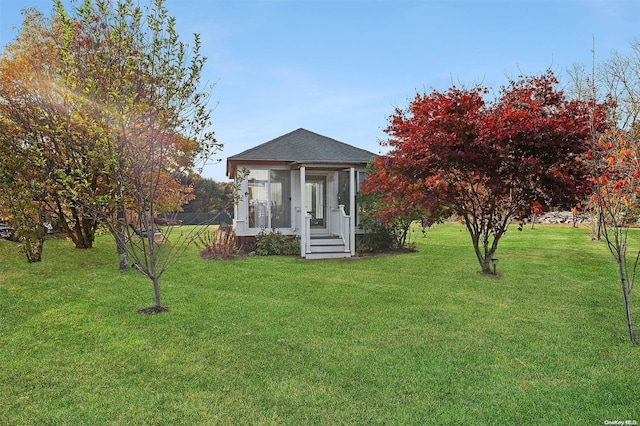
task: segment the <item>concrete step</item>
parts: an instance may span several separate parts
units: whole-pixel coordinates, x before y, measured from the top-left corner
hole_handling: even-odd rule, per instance
[[[323,259],[347,258],[351,257],[350,252],[314,252],[306,254],[306,259],[312,260]]]
[[[339,245],[343,244],[343,241],[341,237],[333,236],[312,236],[310,240],[312,246],[313,245]]]
[[[347,258],[351,257],[350,251],[345,252],[345,245],[343,239],[337,236],[323,235],[316,235],[310,237],[310,251],[312,252],[306,254],[306,259],[319,259],[342,258]]]
[[[314,245],[312,244],[310,248],[312,253],[325,252],[323,253],[332,252],[344,252],[345,248],[344,244],[328,245]]]
[[[345,246],[344,242],[341,237],[327,236],[312,236],[310,240],[310,250],[312,253],[321,252],[326,253],[331,252],[335,252],[337,253],[345,251]]]

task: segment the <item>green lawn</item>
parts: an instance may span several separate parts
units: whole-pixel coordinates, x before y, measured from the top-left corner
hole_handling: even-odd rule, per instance
[[[419,253],[349,260],[307,261],[281,257],[254,257],[225,262],[201,260],[193,250],[162,278],[163,304],[170,306],[170,312],[154,316],[138,315],[135,310],[153,304],[152,286],[136,271],[118,273],[115,247],[108,236],[99,236],[94,249],[80,252],[63,239],[46,242],[43,263],[27,264],[11,242],[0,241],[0,424],[68,425],[125,424],[285,424],[296,425],[525,424],[602,425],[606,421],[640,420],[640,349],[630,344],[615,264],[604,243],[591,243],[588,228],[538,226],[538,230],[510,231],[498,248],[500,279],[481,275],[466,231],[458,224],[439,225],[417,240]],[[640,302],[634,301],[635,312],[640,323]]]

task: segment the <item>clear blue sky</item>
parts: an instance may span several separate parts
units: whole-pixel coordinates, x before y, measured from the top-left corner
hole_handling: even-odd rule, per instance
[[[166,5],[171,15],[177,17],[178,31],[185,42],[189,42],[194,32],[201,33],[204,53],[208,58],[204,79],[216,83],[212,100],[218,104],[213,115],[213,127],[224,149],[217,157],[222,163],[205,168],[204,176],[225,181],[225,161],[227,157],[301,127],[377,153],[381,151],[378,141],[386,136],[382,131],[395,107],[404,107],[417,91],[445,90],[453,84],[469,86],[478,83],[495,90],[520,74],[536,75],[551,67],[566,84],[566,69],[575,63],[591,64],[592,41],[595,37],[596,60],[604,60],[614,48],[624,53],[631,41],[640,39],[640,0],[494,0],[445,1],[307,0],[167,0]],[[12,40],[21,22],[20,8],[31,6],[48,13],[51,9],[52,0],[0,0],[0,47]]]

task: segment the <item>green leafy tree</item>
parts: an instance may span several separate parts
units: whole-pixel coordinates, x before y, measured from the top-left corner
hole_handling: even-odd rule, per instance
[[[6,215],[15,232],[15,236],[20,242],[20,249],[26,256],[28,262],[39,262],[42,258],[44,243],[44,231],[42,215],[44,206],[40,196],[44,191],[44,186],[38,177],[38,170],[21,168],[21,160],[5,148],[10,145],[4,142],[8,139],[16,138],[18,134],[8,122],[0,118],[0,203],[2,215]]]
[[[217,182],[212,179],[195,176],[186,178],[184,183],[193,186],[192,194],[194,198],[189,203],[184,206],[184,211],[191,213],[207,213],[228,212],[229,208],[233,205],[233,198],[232,193],[233,185],[229,183],[223,183]]]
[[[143,8],[133,1],[86,0],[67,10],[59,0],[54,0],[54,13],[50,19],[35,11],[27,11],[21,34],[7,48],[0,64],[0,117],[20,131],[9,148],[24,160],[25,167],[41,171],[46,195],[38,199],[50,204],[67,226],[70,236],[78,247],[91,247],[96,226],[101,223],[107,225],[115,237],[119,251],[121,268],[131,258],[139,271],[152,281],[155,295],[154,312],[161,311],[159,278],[195,237],[181,232],[174,236],[166,226],[160,242],[156,237],[160,233],[154,220],[158,214],[175,211],[192,198],[190,187],[181,184],[180,178],[201,166],[220,148],[211,129],[209,101],[211,87],[200,82],[200,75],[206,60],[200,53],[200,38],[195,34],[192,47],[182,43],[175,29],[176,20],[169,15],[163,0],[156,0]]]
[[[6,128],[12,128],[12,137],[5,137],[3,141],[7,153],[20,159],[13,165],[30,175],[37,174],[38,191],[32,194],[35,202],[42,203],[50,211],[56,214],[64,230],[78,248],[88,248],[92,246],[95,232],[98,222],[80,199],[85,183],[97,189],[105,173],[102,162],[96,161],[90,130],[80,118],[80,106],[75,97],[68,70],[70,66],[60,54],[60,40],[65,40],[63,29],[57,21],[46,18],[36,10],[27,10],[21,32],[13,43],[7,44],[0,60],[0,115]],[[81,172],[86,175],[81,183],[72,178]]]
[[[69,175],[71,181],[81,181],[83,188],[89,188],[84,206],[92,210],[109,227],[119,245],[140,272],[151,280],[154,291],[154,305],[145,312],[163,312],[160,294],[160,278],[203,229],[192,228],[187,232],[174,232],[174,226],[164,226],[161,233],[155,220],[158,215],[177,211],[192,198],[190,186],[181,183],[181,178],[203,164],[221,147],[210,130],[209,86],[201,85],[200,76],[206,59],[200,55],[200,38],[195,34],[191,48],[181,42],[175,28],[176,20],[167,13],[163,0],[156,0],[147,8],[141,8],[130,0],[117,1],[86,1],[69,12],[56,0],[56,18],[61,25],[65,36],[62,48],[63,62],[71,64],[69,79],[77,89],[76,100],[88,100],[80,119],[97,142],[92,154],[103,163],[106,175],[95,190],[85,174]]]

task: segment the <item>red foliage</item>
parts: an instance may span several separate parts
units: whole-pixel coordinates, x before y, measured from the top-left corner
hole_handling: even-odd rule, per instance
[[[454,87],[443,93],[435,91],[427,95],[417,94],[406,110],[396,110],[386,131],[391,138],[383,144],[393,148],[389,155],[378,159],[375,172],[367,189],[384,191],[390,199],[395,195],[403,195],[407,204],[421,203],[430,209],[436,204],[454,205],[460,214],[471,213],[488,208],[503,210],[533,206],[534,201],[547,206],[567,205],[589,191],[584,164],[574,159],[586,152],[590,134],[590,115],[587,103],[566,100],[562,92],[555,89],[556,79],[550,71],[540,77],[523,79],[503,88],[499,97],[489,104],[482,98],[488,91],[480,88],[462,90]],[[604,128],[604,111],[600,110],[597,123],[599,128]]]
[[[635,201],[640,195],[640,142],[618,129],[613,129],[602,134],[596,144],[595,148],[596,156],[603,159],[591,180],[594,187],[593,200],[603,212],[608,219],[613,220],[631,215],[635,209]]]
[[[515,212],[531,209],[535,203],[545,206],[570,206],[588,193],[590,187],[585,163],[575,160],[587,151],[591,133],[591,112],[589,103],[566,100],[563,93],[555,88],[557,81],[552,71],[541,76],[515,81],[503,88],[496,100],[484,101],[488,91],[482,88],[466,89],[451,88],[445,92],[434,91],[429,94],[417,94],[406,110],[396,109],[385,132],[390,136],[383,144],[392,148],[388,156],[377,159],[376,168],[364,190],[384,192],[392,209],[399,210],[419,207],[433,215],[450,214],[450,208],[464,218],[475,245],[482,234],[486,236],[484,257],[492,255],[498,240],[505,231],[511,217]],[[605,106],[597,106],[594,121],[598,130],[605,127]],[[394,213],[387,211],[378,213],[383,218]],[[496,244],[490,243],[488,235],[493,235]]]

